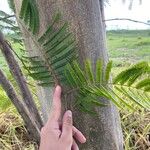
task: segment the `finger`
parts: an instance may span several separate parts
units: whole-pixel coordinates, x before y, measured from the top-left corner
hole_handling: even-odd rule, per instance
[[[79,150],[79,148],[76,142],[74,141],[76,140],[73,140],[72,149],[70,150]]]
[[[73,127],[72,126],[73,122],[72,117],[72,113],[69,109],[68,111],[66,111],[63,117],[62,129],[62,133],[61,137],[65,139],[72,139],[72,134],[73,136],[72,129]]]
[[[73,134],[74,138],[80,142],[81,143],[85,143],[86,142],[86,138],[85,137],[77,128],[73,126]]]
[[[61,115],[61,87],[58,85],[57,85],[54,92],[53,97],[53,102],[52,107],[51,118],[56,121],[58,121]]]
[[[82,132],[77,129],[77,128],[73,126],[72,128],[73,136],[73,137],[81,143],[85,143],[86,142],[86,138],[85,137],[82,133]],[[62,123],[59,124],[59,128],[62,132]]]

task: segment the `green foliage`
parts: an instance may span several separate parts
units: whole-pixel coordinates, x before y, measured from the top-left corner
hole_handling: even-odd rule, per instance
[[[60,15],[61,14],[57,14],[53,19],[52,23],[51,23],[41,37],[37,38],[33,36],[33,40],[35,44],[40,51],[42,55],[40,56],[28,57],[24,57],[24,62],[26,63],[25,67],[28,71],[30,76],[34,79],[38,81],[38,85],[44,86],[48,86],[58,84],[64,84],[66,81],[66,79],[63,71],[65,67],[65,65],[77,58],[77,55],[75,50],[76,48],[74,39],[71,33],[68,32],[68,25],[69,24],[65,23],[63,25],[56,29],[56,23],[57,23],[61,20]],[[34,34],[34,31],[31,32]]]
[[[112,67],[112,61],[109,61],[106,67],[105,76],[104,80],[105,84],[107,84],[109,80]]]
[[[134,110],[137,108],[135,107],[150,109],[149,92],[148,94],[149,86],[149,81],[150,79],[146,77],[146,80],[144,75],[148,76],[149,72],[149,67],[148,63],[144,62],[139,62],[141,63],[136,64],[117,75],[115,79],[113,80],[115,81],[112,85],[110,81],[109,83],[110,78],[110,74],[112,66],[112,61],[108,62],[108,63],[103,72],[99,69],[103,61],[99,60],[98,59],[95,68],[97,68],[96,74],[94,77],[93,69],[89,60],[87,60],[84,65],[84,70],[80,67],[78,63],[75,61],[71,64],[68,65],[66,71],[66,76],[68,80],[69,85],[72,88],[77,90],[77,98],[76,98],[81,109],[83,106],[84,112],[86,107],[87,111],[92,110],[90,109],[94,110],[94,105],[92,100],[94,99],[94,101],[99,102],[98,99],[99,98],[111,100],[115,105],[122,109],[123,108]],[[87,107],[86,105],[88,102],[91,107]],[[144,78],[142,81],[139,81],[140,78]],[[133,87],[132,86],[130,86],[135,84],[137,86]],[[87,97],[88,101],[84,102]],[[102,82],[100,83],[96,81],[104,81]],[[102,103],[99,104],[102,106]],[[100,76],[101,73],[101,78]]]
[[[0,88],[0,111],[4,111],[11,106],[11,103],[7,96],[1,87]]]
[[[36,1],[34,0],[23,0],[21,9],[20,14],[20,18],[23,19],[26,24],[27,25],[28,25],[30,30],[31,30],[33,34],[36,34],[38,32],[39,28],[39,13],[36,5]]]
[[[16,43],[18,43],[22,45],[22,41],[21,34],[20,30],[16,22],[16,20],[15,15],[9,14],[1,10],[0,11],[0,30],[2,30],[6,35],[7,37],[9,34],[9,39],[12,39],[10,40]]]
[[[62,83],[66,81],[63,71],[67,63],[72,61],[72,60],[76,59],[75,44],[74,38],[73,38],[72,34],[68,32],[68,25],[69,24],[65,23],[63,25],[58,28],[56,28],[56,23],[60,22],[61,18],[59,13],[54,17],[53,18],[52,23],[48,26],[46,31],[45,31],[41,37],[36,37],[34,36],[32,37],[35,44],[40,51],[42,55],[41,56],[29,57],[30,58],[24,57],[24,61],[26,62],[25,68],[29,71],[29,75],[33,77],[33,79],[37,80],[39,85],[44,86],[48,86],[56,84],[64,84]],[[27,0],[22,2],[22,5],[20,13],[20,17],[26,24],[28,28],[29,26],[29,31],[31,31],[33,35],[37,33],[39,29],[39,16],[37,12],[38,12],[35,1]]]
[[[139,89],[144,88],[144,91],[149,91],[150,93],[150,87],[149,89],[150,85],[150,78],[145,78],[147,79],[144,79],[138,82],[140,83],[137,83],[136,88]]]
[[[9,8],[13,11],[11,12],[15,12],[15,7],[14,0],[7,0],[7,1],[9,5]]]
[[[119,92],[118,94],[120,95],[121,93],[123,97],[130,101],[130,100],[136,103],[138,106],[150,109],[150,94],[149,96],[150,88],[149,89],[150,81],[150,77],[149,79],[150,71],[150,67],[148,63],[146,62],[140,62],[123,71],[116,76],[113,83],[115,85],[115,89]]]
[[[40,86],[48,86],[56,84],[67,85],[70,90],[65,93],[68,94],[71,90],[75,91],[75,97],[76,101],[75,106],[77,105],[79,109],[85,112],[94,114],[94,110],[95,106],[106,106],[110,104],[108,103],[102,102],[98,99],[106,99],[111,101],[117,106],[122,109],[126,108],[134,110],[137,107],[149,108],[150,104],[148,98],[148,93],[143,95],[146,97],[139,97],[140,94],[134,94],[140,91],[135,91],[135,89],[143,90],[142,82],[138,87],[131,91],[131,85],[135,84],[135,82],[145,74],[149,73],[149,65],[145,62],[141,62],[122,72],[114,79],[114,83],[108,82],[110,81],[110,77],[112,65],[112,61],[108,62],[105,67],[102,60],[97,60],[96,67],[92,65],[90,60],[86,60],[84,63],[83,68],[80,66],[76,59],[77,55],[74,38],[73,38],[71,33],[68,32],[68,24],[66,23],[56,29],[56,25],[58,24],[61,19],[60,14],[58,14],[53,18],[52,22],[40,38],[33,35],[38,32],[39,28],[39,16],[34,12],[38,11],[36,5],[35,1],[31,4],[31,0],[23,0],[22,6],[20,14],[20,18],[24,21],[29,29],[33,34],[32,38],[35,45],[39,50],[41,54],[40,56],[28,57],[24,57],[25,67],[28,71],[30,76],[37,81]],[[97,69],[95,74],[94,69]],[[34,8],[31,12],[32,6]],[[149,85],[145,88],[148,89]],[[138,97],[134,96],[138,95]]]
[[[120,83],[122,85],[126,83],[127,83],[128,86],[130,86],[140,77],[145,74],[150,73],[150,67],[147,62],[142,62],[138,63],[122,72],[118,75],[117,76],[114,80],[114,83]]]
[[[126,100],[124,100],[115,93],[113,89],[107,86],[106,81],[106,80],[104,81],[103,80],[106,76],[107,78],[107,82],[108,82],[110,78],[110,73],[112,65],[112,62],[109,62],[106,67],[106,68],[103,72],[101,71],[103,70],[99,69],[102,64],[102,62],[101,60],[97,60],[96,67],[97,69],[96,74],[95,76],[92,70],[93,69],[91,64],[89,60],[86,60],[84,64],[84,70],[80,67],[78,63],[75,60],[72,64],[68,64],[67,66],[66,73],[66,77],[71,88],[76,90],[77,92],[77,97],[76,95],[77,103],[78,104],[80,109],[85,111],[88,112],[92,112],[93,109],[94,111],[94,107],[98,105],[101,106],[105,106],[107,105],[99,101],[98,99],[106,99],[110,100],[116,105],[120,108],[122,108],[122,104],[126,106],[131,109],[133,108],[124,101]],[[100,83],[96,81],[103,81],[103,82]],[[109,73],[109,78],[108,76]],[[88,107],[87,105],[88,102]]]
[[[85,73],[88,83],[94,83],[94,77],[92,68],[90,60],[86,60],[85,63],[85,70],[84,68],[85,72]]]
[[[103,81],[102,77],[103,73],[103,61],[100,59],[97,60],[96,69],[96,76],[97,74],[96,79],[96,83],[102,84],[102,79]]]
[[[107,31],[107,44],[110,58],[113,62],[113,67],[118,67],[113,69],[117,69],[118,71],[115,71],[114,73],[115,75],[119,70],[120,69],[124,69],[124,67],[127,67],[132,64],[143,61],[149,61],[150,59],[150,37],[149,39],[150,31],[148,30],[129,30],[131,31],[125,30],[118,30],[114,31]]]

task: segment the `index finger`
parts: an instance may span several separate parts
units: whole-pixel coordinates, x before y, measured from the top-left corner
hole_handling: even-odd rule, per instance
[[[53,97],[53,101],[51,114],[51,118],[52,120],[59,121],[61,114],[61,87],[58,85],[57,85],[54,92]]]

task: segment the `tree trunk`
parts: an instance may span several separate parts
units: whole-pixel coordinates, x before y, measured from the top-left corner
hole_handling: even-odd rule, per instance
[[[41,24],[40,35],[44,31],[49,24],[53,15],[59,10],[62,14],[64,20],[68,21],[70,25],[70,31],[72,31],[76,38],[78,44],[79,54],[79,58],[81,65],[83,62],[88,57],[92,62],[93,67],[94,67],[97,59],[101,57],[105,65],[108,60],[106,49],[106,42],[105,35],[106,31],[103,22],[103,17],[102,0],[42,0],[38,0],[37,2],[39,9]],[[80,149],[85,150],[123,150],[123,141],[119,115],[117,109],[107,100],[102,99],[100,100],[110,105],[107,107],[101,108],[97,108],[98,117],[94,117],[87,114],[84,114],[75,110],[73,112],[76,126],[86,135],[87,139],[87,144],[80,146]],[[51,102],[49,102],[51,97],[49,93],[49,88],[40,90],[42,97],[41,101],[44,112],[45,120],[47,119],[48,114]],[[36,51],[29,34],[26,33],[24,29],[23,29],[25,40],[25,44],[28,50],[32,49],[34,54],[39,52]],[[20,5],[18,1],[19,0],[15,0],[15,3],[18,9]],[[68,96],[68,101],[72,101],[72,95]]]

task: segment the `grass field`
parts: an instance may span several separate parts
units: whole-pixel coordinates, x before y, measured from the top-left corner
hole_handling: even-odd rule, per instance
[[[107,45],[110,59],[113,60],[113,75],[114,75],[129,66],[139,61],[150,61],[150,32],[149,30],[139,31],[131,31],[121,30],[119,31],[111,31],[107,32]],[[126,111],[121,110],[120,113],[121,113],[121,117],[122,127],[124,135],[124,140],[125,150],[150,150],[150,112],[144,111],[132,113],[130,113]]]
[[[111,59],[113,59],[116,65],[120,65],[123,63],[125,64],[132,63],[143,60],[147,61],[150,60],[150,31],[126,31],[122,30],[124,31],[109,31],[107,34],[108,40],[107,44],[108,44],[109,55]]]
[[[130,65],[139,61],[150,61],[150,31],[148,30],[139,30],[131,31],[125,30],[121,30],[119,31],[108,31],[107,34],[107,45],[110,59],[113,60],[114,66],[114,70],[120,70]]]
[[[129,31],[121,30],[119,31],[111,31],[107,32],[107,44],[109,55],[110,60],[113,60],[113,76],[117,73],[130,65],[139,61],[150,61],[150,30],[140,31]],[[17,115],[15,110],[4,93],[0,87],[0,149],[9,150],[33,150],[33,143],[27,139],[26,131],[23,125],[21,118]],[[150,150],[150,112],[144,111],[137,112],[131,113],[121,110],[121,118],[124,135],[125,145],[125,150]],[[7,69],[6,64],[1,54],[0,55],[0,67],[6,70],[7,75],[9,74]],[[19,45],[13,44],[14,49],[16,49],[19,53]],[[11,80],[11,75],[9,79]]]

